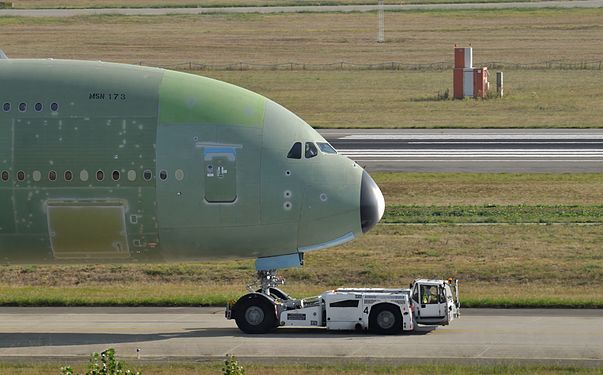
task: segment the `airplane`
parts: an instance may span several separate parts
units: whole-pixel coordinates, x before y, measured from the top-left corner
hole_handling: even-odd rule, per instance
[[[42,59],[10,59],[2,52],[0,62],[0,259],[4,264],[26,263],[179,262],[231,257],[255,258],[263,294],[274,292],[275,270],[303,265],[303,254],[343,244],[367,232],[381,219],[385,207],[383,195],[374,180],[357,163],[340,154],[311,126],[282,106],[258,94],[228,83],[196,75],[150,67],[94,61]]]

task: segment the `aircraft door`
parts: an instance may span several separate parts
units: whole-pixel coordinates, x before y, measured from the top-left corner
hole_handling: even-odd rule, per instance
[[[236,148],[231,146],[204,146],[204,152],[205,194],[205,200],[210,203],[232,203],[237,199],[236,182]]]
[[[413,297],[418,298],[419,308],[419,313],[417,319],[418,323],[419,323],[431,320],[438,320],[446,317],[447,313],[447,302],[444,290],[441,285],[433,284],[419,284],[414,287],[418,289],[413,293]]]

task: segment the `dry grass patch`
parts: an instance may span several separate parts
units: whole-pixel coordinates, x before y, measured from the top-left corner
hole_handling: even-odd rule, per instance
[[[297,375],[322,374],[390,374],[413,375],[447,375],[518,374],[541,375],[572,374],[601,374],[600,369],[595,368],[536,365],[486,365],[482,366],[474,365],[413,365],[409,364],[399,365],[387,365],[355,363],[350,361],[333,364],[297,364],[287,363],[267,365],[247,363],[243,360],[238,360],[239,364],[244,366],[246,375],[282,375],[286,367],[286,374]],[[190,363],[174,362],[163,364],[140,363],[135,361],[127,361],[130,367],[141,371],[146,375],[213,375],[222,373],[223,363],[214,361],[201,363]],[[56,362],[57,363],[12,363],[0,364],[0,372],[16,375],[39,375],[53,373],[58,373],[58,368],[65,364]],[[77,364],[73,366],[76,371],[84,371],[85,365]]]
[[[538,10],[456,11],[396,12],[386,14],[386,43],[376,43],[377,13],[283,14],[249,14],[182,16],[101,16],[58,18],[27,18],[1,17],[2,47],[12,57],[45,57],[87,59],[135,63],[141,61],[153,65],[166,65],[192,61],[208,63],[235,63],[240,61],[269,64],[286,62],[313,63],[330,63],[344,60],[356,63],[376,63],[386,61],[399,61],[403,63],[452,62],[452,46],[456,43],[470,41],[475,49],[475,63],[488,61],[531,62],[560,59],[581,60],[601,60],[603,27],[600,21],[603,14],[603,9],[544,9]]]
[[[223,6],[227,7],[232,6],[266,6],[333,5],[364,4],[375,4],[375,1],[367,0],[252,0],[126,0],[13,0],[15,8],[33,9],[42,8],[131,8],[154,7],[162,8],[169,7],[210,7]],[[405,0],[401,1],[395,0],[384,0],[384,4],[410,4],[433,3],[453,3],[457,2],[461,3],[474,2],[503,2],[509,0]],[[521,1],[537,1],[535,0],[518,0]]]
[[[599,104],[603,71],[510,71],[505,75],[507,96],[501,99],[489,100],[469,100],[417,101],[413,99],[419,96],[432,95],[447,88],[452,88],[452,74],[447,71],[371,71],[275,72],[265,71],[223,72],[209,71],[201,74],[239,85],[260,93],[282,104],[295,112],[313,126],[327,128],[335,127],[366,128],[376,127],[383,128],[463,127],[473,128],[492,127],[602,127],[603,107]]]
[[[99,60],[182,67],[181,63],[191,61],[213,64],[235,63],[241,61],[260,64],[295,62],[304,63],[331,63],[343,60],[358,63],[397,61],[410,64],[452,61],[452,45],[460,41],[473,41],[476,65],[481,61],[536,62],[555,59],[600,60],[603,53],[602,9],[469,11],[389,13],[386,18],[388,43],[375,43],[376,13],[330,14],[260,14],[181,16],[107,16],[60,18],[35,18],[1,17],[2,47],[10,57],[46,57]],[[603,71],[548,70],[544,71],[507,71],[505,77],[507,98],[481,101],[424,100],[452,87],[451,71],[258,71],[238,72],[210,71],[203,74],[243,86],[276,100],[296,112],[313,126],[328,127],[601,127],[603,115],[600,99]]]
[[[309,296],[337,286],[364,286],[403,287],[415,278],[459,277],[462,284],[462,298],[467,306],[603,306],[603,293],[593,293],[593,286],[603,283],[602,226],[517,226],[379,226],[367,235],[349,244],[336,249],[307,254],[304,268],[285,270],[281,273],[289,280],[285,289],[295,296]],[[220,305],[246,292],[244,287],[253,275],[253,260],[226,261],[186,264],[158,265],[28,266],[2,266],[0,304],[37,305]]]

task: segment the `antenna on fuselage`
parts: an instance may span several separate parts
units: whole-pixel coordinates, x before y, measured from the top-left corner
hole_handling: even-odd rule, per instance
[[[0,59],[8,59],[8,58],[4,52],[4,51],[0,49]]]

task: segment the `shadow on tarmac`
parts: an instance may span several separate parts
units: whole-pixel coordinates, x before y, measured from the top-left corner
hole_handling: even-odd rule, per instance
[[[370,333],[347,331],[328,331],[323,328],[280,328],[270,333],[255,335],[246,334],[235,328],[207,328],[203,329],[190,329],[186,332],[137,334],[105,333],[0,333],[0,348],[34,347],[49,346],[64,346],[145,342],[159,341],[171,339],[196,338],[237,337],[252,339],[257,338],[287,339],[311,336],[318,339],[323,338],[331,338],[335,336],[349,338],[370,336]],[[412,332],[405,332],[398,336],[410,336],[425,335],[435,330],[436,326],[422,326]]]

